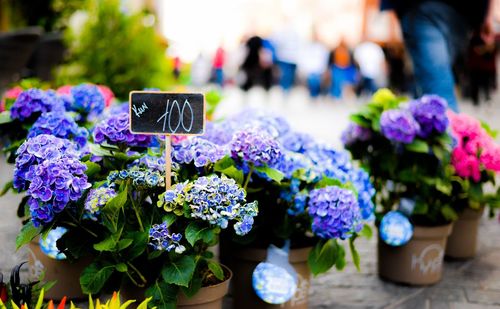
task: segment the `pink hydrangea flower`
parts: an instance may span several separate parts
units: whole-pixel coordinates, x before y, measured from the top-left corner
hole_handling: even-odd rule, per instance
[[[97,87],[103,96],[105,100],[105,106],[107,107],[111,105],[111,104],[115,98],[114,94],[110,88],[106,86],[102,85],[98,85]]]
[[[56,92],[57,94],[62,95],[62,94],[67,95],[71,95],[71,90],[73,86],[69,85],[65,85],[60,87],[56,90]]]
[[[6,91],[4,95],[2,100],[0,102],[0,112],[6,111],[5,110],[5,106],[6,102],[5,100],[9,99],[13,99],[15,100],[23,90],[24,89],[19,86],[16,86]]]

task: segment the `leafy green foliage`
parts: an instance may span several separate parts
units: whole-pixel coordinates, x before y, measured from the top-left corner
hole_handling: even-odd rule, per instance
[[[112,274],[116,266],[110,265],[104,266],[100,266],[94,263],[84,269],[80,277],[80,283],[82,290],[85,294],[95,294],[101,291],[105,284]]]
[[[29,222],[28,222],[24,225],[19,233],[16,238],[16,250],[17,250],[24,245],[28,243],[38,235],[40,234],[41,230],[41,228],[36,228],[30,220]]]
[[[191,279],[194,273],[196,265],[194,258],[191,256],[181,256],[180,258],[164,266],[161,272],[162,278],[166,283],[173,284],[181,286],[188,287]]]
[[[218,228],[211,227],[201,223],[197,222],[191,222],[187,227],[185,231],[185,236],[187,240],[193,247],[197,241],[200,240],[209,245],[217,243]]]

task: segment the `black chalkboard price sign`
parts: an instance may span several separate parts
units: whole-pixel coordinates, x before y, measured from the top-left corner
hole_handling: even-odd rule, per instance
[[[203,94],[195,93],[147,92],[149,91],[132,91],[129,96],[130,112],[130,131],[134,133],[146,134],[165,135],[165,159],[166,163],[165,176],[166,190],[170,189],[171,185],[171,135],[200,135],[204,133],[205,115],[205,103]]]
[[[195,93],[178,93],[160,92],[132,91],[130,94],[130,129],[134,133],[165,135],[200,135],[204,133],[205,113],[205,104],[203,94]]]

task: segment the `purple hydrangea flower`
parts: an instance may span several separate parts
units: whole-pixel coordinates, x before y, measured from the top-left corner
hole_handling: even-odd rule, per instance
[[[290,132],[279,138],[282,144],[285,149],[293,152],[302,153],[306,152],[314,143],[314,138],[310,134],[297,132]]]
[[[86,165],[82,163],[76,158],[64,157],[56,159],[47,159],[37,165],[32,166],[26,176],[26,180],[29,185],[27,192],[29,199],[28,204],[30,207],[31,219],[35,227],[50,223],[53,219],[55,214],[62,212],[70,201],[77,201],[90,186],[85,175]]]
[[[79,127],[72,117],[65,113],[57,112],[49,112],[41,115],[36,121],[28,133],[28,139],[42,134],[49,134],[58,137],[73,140],[82,148],[86,145],[89,133],[84,127]]]
[[[380,120],[381,133],[388,139],[395,142],[399,142],[407,144],[412,143],[415,137],[419,131],[420,127],[418,123],[413,117],[409,111],[400,109],[395,109],[393,110],[388,110],[382,113]]]
[[[418,136],[425,138],[429,136],[434,130],[439,134],[445,132],[449,122],[446,112],[447,108],[447,104],[444,99],[436,95],[426,95],[417,100],[410,102],[409,109],[415,119],[420,124],[420,129],[418,132]]]
[[[353,168],[349,173],[349,180],[354,186],[357,192],[358,196],[358,204],[361,212],[362,220],[369,220],[373,219],[374,215],[374,207],[373,198],[376,192],[370,180],[370,175],[361,168]]]
[[[184,246],[180,244],[182,237],[181,233],[170,233],[168,229],[167,222],[163,222],[162,224],[155,224],[150,228],[149,233],[150,244],[155,250],[160,251],[165,251],[169,252],[173,250],[178,254],[182,254],[185,250]]]
[[[229,146],[231,152],[231,156],[236,159],[240,159],[248,163],[252,163],[256,166],[270,165],[269,166],[276,164],[282,155],[281,150],[277,141],[269,135],[265,133],[252,130],[240,131],[235,134]]]
[[[188,164],[193,163],[197,167],[202,167],[212,163],[214,163],[224,157],[225,153],[224,149],[222,147],[202,138],[194,137],[183,140],[179,144],[174,144],[172,148],[172,157],[173,161],[182,164]]]
[[[205,132],[200,138],[207,140],[215,144],[220,145],[225,145],[229,143],[232,139],[233,133],[235,130],[236,123],[229,120],[225,120],[220,122],[207,122],[205,128]]]
[[[88,115],[96,116],[102,113],[105,107],[105,99],[99,89],[96,85],[88,84],[80,84],[82,85],[75,86],[71,88],[71,95],[73,99],[73,103],[69,109],[83,114]]]
[[[372,136],[372,132],[369,128],[365,128],[354,123],[350,123],[349,125],[342,133],[341,139],[344,145],[348,146],[358,141],[365,141],[369,140]]]
[[[36,166],[46,160],[60,160],[64,158],[78,159],[80,155],[75,144],[68,140],[45,134],[41,134],[32,138],[27,139],[18,149],[16,153],[16,157],[13,183],[14,181],[14,187],[20,191],[28,189],[30,179],[27,175],[32,175]]]
[[[110,144],[124,144],[133,147],[147,147],[153,142],[153,135],[135,134],[129,130],[129,113],[121,113],[119,114],[111,115],[97,124],[93,133],[94,142],[98,144],[106,142]]]
[[[11,108],[11,119],[18,119],[23,121],[34,116],[36,117],[41,114],[46,112],[55,111],[64,112],[64,104],[62,100],[56,95],[52,95],[49,93],[39,89],[33,88],[22,92],[17,98]]]
[[[84,207],[87,214],[93,219],[99,214],[101,209],[105,206],[108,201],[113,198],[117,195],[114,189],[106,187],[102,187],[90,190],[85,202]]]
[[[312,230],[314,234],[324,239],[330,239],[335,238],[346,239],[351,237],[354,232],[359,232],[362,227],[360,210],[355,196],[352,191],[333,186],[323,188],[310,191],[310,198],[308,204],[309,210],[309,214],[312,218]]]

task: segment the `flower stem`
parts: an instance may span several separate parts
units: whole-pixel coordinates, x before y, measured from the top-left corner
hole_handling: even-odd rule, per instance
[[[133,269],[132,270],[136,272],[136,273],[139,277],[143,283],[142,285],[136,284],[136,285],[140,286],[144,286],[144,285],[147,281],[140,271],[130,262],[126,262],[129,267]]]
[[[140,227],[141,232],[144,232],[144,227],[138,211],[134,202],[133,196],[132,195],[130,191],[128,191],[128,194],[131,201],[132,207],[136,216],[138,222]]]
[[[253,163],[250,163],[250,169],[246,179],[244,183],[243,189],[246,191],[248,186],[249,182],[254,170],[254,166]]]

